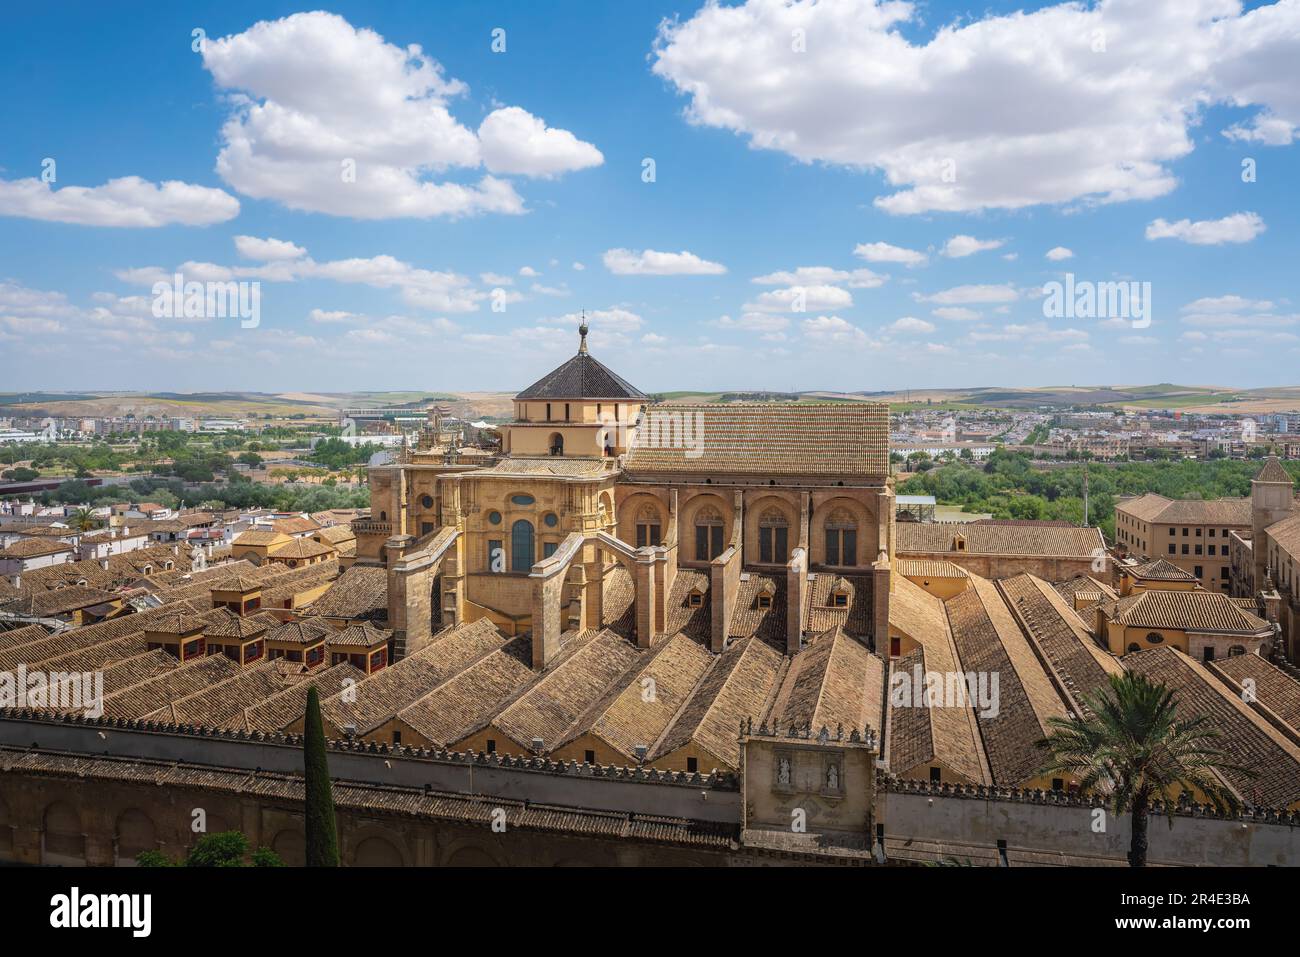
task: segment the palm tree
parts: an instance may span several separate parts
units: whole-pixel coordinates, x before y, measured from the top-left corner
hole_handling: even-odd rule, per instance
[[[100,521],[94,514],[91,509],[82,507],[77,509],[71,517],[71,524],[74,529],[81,532],[87,532],[99,527]]]
[[[1083,791],[1097,789],[1115,814],[1132,813],[1132,833],[1128,860],[1132,867],[1145,867],[1148,847],[1148,815],[1154,801],[1162,801],[1171,828],[1177,801],[1183,792],[1199,791],[1220,813],[1238,810],[1241,802],[1214,772],[1230,770],[1250,775],[1248,770],[1223,762],[1223,753],[1213,746],[1219,732],[1207,725],[1205,715],[1178,722],[1175,691],[1138,673],[1128,672],[1109,676],[1109,686],[1083,698],[1092,716],[1048,719],[1053,732],[1038,744],[1050,751],[1050,757],[1038,774],[1065,773],[1074,777]]]

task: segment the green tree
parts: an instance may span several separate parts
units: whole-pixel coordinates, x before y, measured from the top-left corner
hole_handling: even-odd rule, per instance
[[[1146,866],[1148,847],[1148,817],[1153,803],[1162,802],[1171,828],[1180,794],[1200,792],[1220,813],[1237,810],[1239,803],[1234,793],[1223,786],[1215,771],[1246,771],[1223,761],[1224,754],[1213,746],[1219,732],[1207,725],[1205,715],[1179,722],[1174,691],[1138,673],[1127,672],[1109,677],[1109,685],[1084,698],[1092,716],[1050,717],[1051,734],[1039,743],[1050,755],[1039,774],[1065,773],[1075,777],[1081,790],[1101,793],[1115,814],[1130,813],[1132,826],[1128,861],[1133,868]]]
[[[306,865],[314,867],[338,867],[339,861],[335,811],[329,774],[325,740],[317,690],[314,686],[308,690],[305,723],[304,746],[305,776],[305,811]]]
[[[93,513],[91,509],[82,507],[77,509],[71,517],[70,522],[71,527],[83,533],[98,528],[101,524],[99,519]]]
[[[143,851],[135,857],[137,865],[143,867],[248,867],[249,842],[241,831],[227,831],[202,836],[194,845],[183,862],[174,862],[157,851]],[[278,855],[269,848],[260,847],[251,856],[251,865],[257,867],[277,867],[284,866]]]

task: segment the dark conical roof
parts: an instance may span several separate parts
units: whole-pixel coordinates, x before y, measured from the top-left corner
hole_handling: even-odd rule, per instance
[[[1292,483],[1291,477],[1276,456],[1268,456],[1263,467],[1254,480],[1259,482],[1280,483]]]
[[[517,395],[515,399],[619,399],[646,400],[647,396],[587,353],[582,351]]]

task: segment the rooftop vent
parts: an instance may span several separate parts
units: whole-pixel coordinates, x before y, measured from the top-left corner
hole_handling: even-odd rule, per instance
[[[644,762],[648,754],[648,746],[644,744],[639,744],[634,747],[634,752],[637,758],[638,762]]]
[[[544,750],[544,740],[540,737],[534,737],[531,741],[531,747],[535,752],[540,753]]]

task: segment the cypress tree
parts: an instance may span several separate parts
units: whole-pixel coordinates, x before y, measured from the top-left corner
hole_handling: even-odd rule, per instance
[[[339,858],[335,811],[329,774],[322,720],[317,690],[314,685],[308,690],[304,742],[305,776],[305,821],[306,865],[310,867],[339,867]]]

